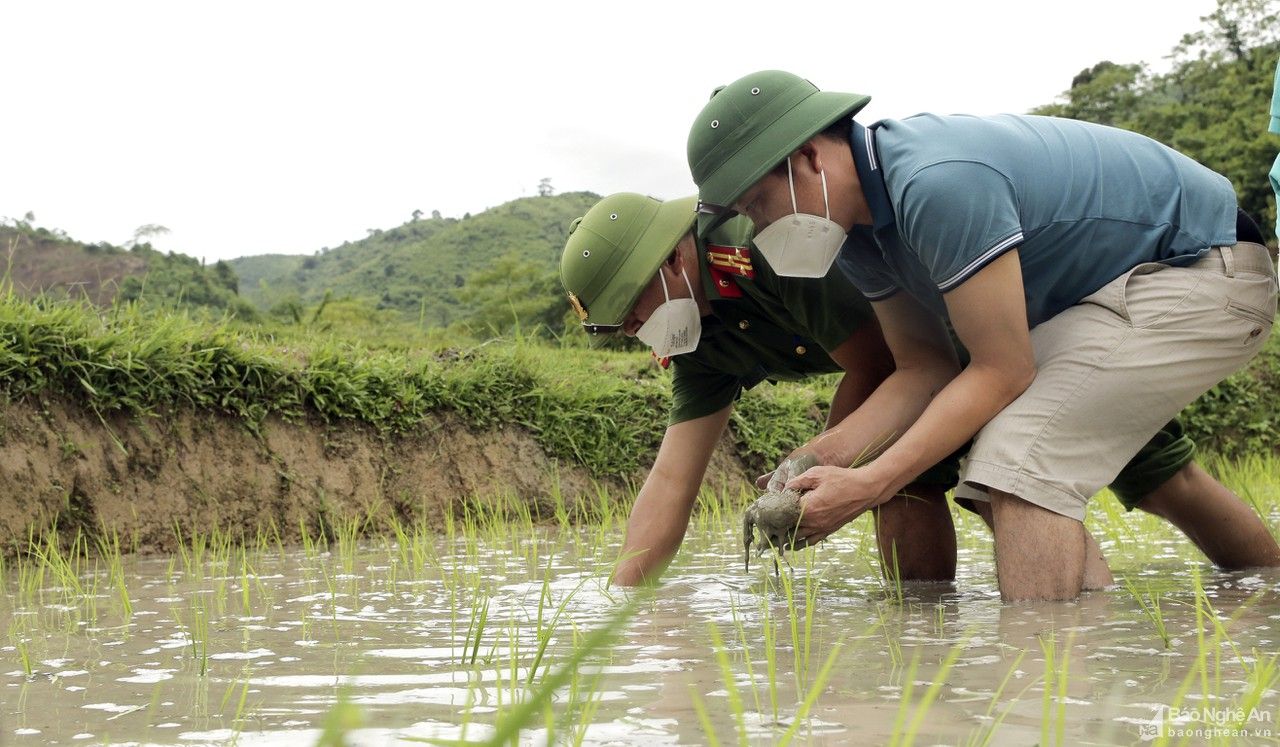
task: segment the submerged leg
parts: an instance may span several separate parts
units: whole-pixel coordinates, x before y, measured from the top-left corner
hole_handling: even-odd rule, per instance
[[[883,567],[887,573],[896,557],[898,577],[902,580],[945,581],[954,580],[956,569],[956,542],[955,531],[943,488],[939,486],[909,485],[903,492],[873,510],[877,539]]]
[[[1142,499],[1136,507],[1166,519],[1183,531],[1212,562],[1224,569],[1280,566],[1280,547],[1256,511],[1194,462],[1189,462],[1172,477]]]
[[[1003,601],[1057,600],[1073,600],[1079,597],[1085,577],[1086,533],[1081,522],[1055,513],[1010,494],[991,490],[998,584]]]

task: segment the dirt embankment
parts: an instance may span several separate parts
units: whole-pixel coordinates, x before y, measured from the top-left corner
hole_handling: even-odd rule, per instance
[[[288,423],[272,418],[255,435],[242,421],[202,412],[180,411],[161,417],[99,416],[72,403],[30,401],[0,405],[0,545],[10,550],[25,543],[33,526],[38,530],[55,522],[64,530],[79,527],[95,535],[102,527],[119,531],[121,540],[142,550],[169,551],[175,547],[175,530],[207,532],[215,528],[249,535],[274,523],[286,540],[298,538],[302,524],[311,532],[351,516],[394,516],[439,526],[446,512],[459,510],[465,501],[487,501],[514,495],[549,517],[556,485],[570,507],[584,500],[593,504],[602,489],[615,501],[628,501],[632,488],[623,480],[593,480],[582,465],[560,463],[548,457],[528,433],[512,427],[477,432],[450,416],[438,417],[410,436],[386,437],[367,427]],[[707,479],[709,487],[738,487],[747,477],[727,437],[719,446]],[[638,486],[645,474],[637,473],[629,481]]]

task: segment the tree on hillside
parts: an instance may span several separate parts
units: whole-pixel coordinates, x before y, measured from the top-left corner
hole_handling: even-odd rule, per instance
[[[154,237],[167,234],[171,231],[166,227],[159,224],[144,224],[135,229],[131,240],[126,242],[125,246],[137,246],[143,243],[149,243],[144,240]]]
[[[475,310],[464,320],[474,328],[497,334],[504,334],[517,329],[523,334],[557,334],[562,331],[565,313],[569,308],[560,291],[558,274],[516,253],[510,253],[469,276],[458,294],[461,300]]]
[[[537,192],[540,197],[549,197],[554,195],[555,191],[551,183],[551,177],[543,177],[540,181],[537,187]]]
[[[1199,30],[1186,34],[1174,49],[1173,57],[1185,61],[1192,59],[1211,59],[1221,62],[1242,62],[1251,67],[1258,62],[1251,51],[1280,42],[1280,8],[1274,0],[1218,0],[1217,7],[1212,13],[1199,19],[1206,25]]]
[[[1035,111],[1041,114],[1077,119],[1120,127],[1121,118],[1125,117],[1134,109],[1141,87],[1146,81],[1146,72],[1144,66],[1137,64],[1119,65],[1110,61],[1102,61],[1076,75],[1069,90],[1063,94],[1064,102],[1041,107]]]
[[[1260,225],[1271,240],[1276,212],[1266,173],[1276,153],[1274,138],[1266,133],[1273,73],[1280,50],[1280,4],[1275,0],[1218,0],[1216,11],[1202,18],[1203,28],[1185,35],[1172,52],[1173,68],[1164,75],[1151,75],[1144,65],[1117,65],[1106,60],[1078,74],[1059,102],[1036,109],[1034,113],[1071,117],[1130,129],[1148,135],[1184,153],[1231,179],[1241,205]]]
[[[420,219],[423,214],[423,211],[419,209],[412,210],[412,222],[416,222]]]

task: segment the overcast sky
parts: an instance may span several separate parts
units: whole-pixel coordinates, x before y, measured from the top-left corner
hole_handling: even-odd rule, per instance
[[[1018,113],[1054,99],[1078,71],[1104,59],[1166,67],[1163,56],[1214,7],[1214,0],[1126,0],[922,2],[905,0],[814,2],[398,2],[12,2],[0,6],[0,67],[5,85],[0,114],[0,217],[35,213],[38,225],[60,228],[79,240],[125,242],[141,224],[159,223],[173,232],[153,242],[159,247],[213,260],[270,252],[307,253],[403,223],[414,209],[456,217],[536,192],[539,179],[549,176],[556,190],[635,191],[671,198],[693,192],[684,157],[688,127],[714,87],[758,69],[782,68],[807,77],[820,88],[870,94],[862,121],[926,112]]]

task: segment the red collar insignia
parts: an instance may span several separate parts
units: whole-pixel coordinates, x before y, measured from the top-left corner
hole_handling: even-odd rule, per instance
[[[737,278],[755,279],[749,247],[724,246],[708,244],[706,249],[707,253],[708,267],[714,285],[721,298],[742,298],[743,292],[736,282]]]

